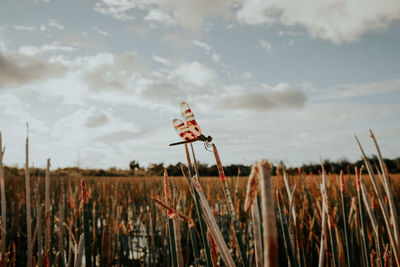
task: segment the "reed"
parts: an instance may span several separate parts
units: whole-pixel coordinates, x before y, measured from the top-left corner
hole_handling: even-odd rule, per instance
[[[347,266],[351,267],[352,266],[350,258],[350,251],[351,251],[348,233],[349,232],[348,227],[348,222],[347,217],[348,219],[347,210],[347,199],[345,195],[345,185],[343,172],[341,169],[340,174],[340,193],[342,209],[343,225],[345,245],[346,258],[346,262]]]
[[[6,200],[5,183],[4,178],[3,157],[4,159],[5,148],[2,144],[2,134],[0,131],[0,178],[1,200],[1,241],[0,245],[1,259],[1,263],[4,264],[6,263],[6,248],[7,238],[6,240],[7,232],[7,225]]]
[[[217,148],[216,148],[215,144],[212,144],[213,150],[217,165],[218,171],[223,187],[223,189],[227,202],[228,209],[231,217],[233,221],[234,231],[235,231],[235,235],[239,248],[240,255],[242,259],[243,265],[246,267],[248,266],[247,254],[243,244],[242,234],[237,217],[231,196],[229,191],[228,186],[224,172],[218,152]]]
[[[29,159],[29,127],[27,122],[27,133],[25,149],[25,154],[26,158],[25,165],[25,185],[26,207],[26,216],[27,238],[27,267],[32,267],[32,263],[33,257],[32,259],[33,253],[32,238],[32,230],[31,205],[31,197],[30,180]]]
[[[265,160],[260,161],[262,162],[255,163],[259,165],[258,166],[260,180],[261,194],[261,200],[262,220],[263,224],[264,256],[264,267],[273,266],[278,266],[278,252],[277,235],[275,217],[276,219],[273,197],[272,181],[271,180],[272,164]]]
[[[51,229],[50,220],[50,159],[47,159],[46,175],[45,180],[45,251],[46,255],[50,253],[50,247],[49,249],[50,243],[50,227]]]
[[[85,258],[86,266],[90,267],[92,266],[91,255],[91,248],[90,250],[91,242],[90,238],[89,221],[89,215],[88,198],[85,180],[82,179],[81,186],[82,194],[83,214],[84,234],[85,254]]]
[[[200,202],[200,198],[199,194],[196,190],[194,182],[193,183],[194,178],[198,178],[198,172],[196,160],[194,152],[193,146],[194,145],[190,144],[193,158],[193,162],[194,168],[196,175],[192,177],[192,173],[191,170],[192,166],[190,156],[188,149],[187,144],[185,144],[185,152],[188,164],[189,171],[189,175],[191,176],[190,182],[191,184],[192,190],[194,193],[194,200],[196,208],[197,213],[197,218],[200,224],[201,236],[203,242],[203,246],[205,251],[206,261],[207,266],[210,267],[212,266],[212,258],[211,256],[209,243],[207,237],[207,228],[203,214],[203,210]]]
[[[366,156],[362,147],[357,137],[355,137],[359,147],[362,154],[363,159],[369,174],[370,180],[373,186],[375,192],[378,198],[378,202],[379,202],[384,219],[390,242],[393,249],[394,256],[396,261],[397,265],[400,266],[400,252],[399,243],[395,241],[394,233],[391,226],[391,221],[390,216],[383,198],[381,191],[378,186],[372,167]]]

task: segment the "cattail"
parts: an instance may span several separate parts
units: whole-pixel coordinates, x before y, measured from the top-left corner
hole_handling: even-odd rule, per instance
[[[82,195],[83,213],[84,233],[85,254],[86,266],[90,267],[92,266],[91,261],[91,252],[90,248],[91,244],[90,238],[89,223],[89,214],[88,199],[85,180],[84,182],[83,178],[81,182]]]
[[[2,134],[0,131],[0,177],[1,199],[1,218],[2,222],[1,225],[1,245],[0,243],[1,259],[2,263],[5,263],[6,245],[7,224],[6,207],[5,183],[4,178],[3,160],[5,151],[5,146],[3,149],[2,142]]]
[[[387,230],[390,242],[393,248],[393,252],[397,265],[399,265],[400,267],[400,252],[399,243],[396,241],[394,232],[393,232],[391,224],[391,219],[385,203],[381,192],[378,186],[373,170],[371,165],[365,154],[363,149],[357,137],[355,135],[355,138],[362,154],[362,156],[369,174],[369,176],[375,192],[377,196],[382,212],[386,226],[386,230]],[[390,196],[390,192],[388,190],[389,194]],[[396,227],[395,230],[397,229]]]
[[[343,171],[341,169],[340,174],[340,192],[342,208],[343,222],[344,231],[345,237],[344,235],[345,240],[346,258],[346,262],[349,267],[351,267],[352,266],[350,256],[350,244],[349,240],[348,231],[347,210],[346,203],[347,205],[347,199],[345,196],[345,187]]]
[[[41,216],[41,206],[39,194],[39,184],[40,178],[39,178],[35,186],[36,209],[36,219],[37,239],[37,249],[38,265],[41,266],[42,266],[43,257],[42,252],[42,235]]]
[[[32,224],[31,213],[31,197],[30,180],[29,159],[29,127],[27,122],[27,133],[25,150],[26,154],[25,153],[26,158],[25,167],[25,177],[26,199],[26,209],[27,231],[27,248],[28,254],[27,263],[27,267],[32,267],[32,235],[31,228]]]
[[[259,188],[259,180],[258,165],[254,164],[252,167],[251,172],[249,176],[246,193],[245,203],[244,206],[244,210],[248,213],[256,197],[257,193],[259,193],[260,189]]]
[[[46,217],[45,224],[45,252],[46,254],[50,253],[49,245],[50,245],[50,218],[50,159],[47,159],[46,177],[45,180],[45,219]]]
[[[235,266],[234,262],[227,246],[220,231],[207,201],[205,197],[202,189],[200,185],[197,180],[194,180],[193,183],[196,183],[195,188],[198,194],[202,207],[203,213],[203,217],[213,237],[215,242],[219,249],[222,258],[226,266]]]
[[[277,250],[278,246],[277,239],[277,234],[275,222],[275,211],[273,197],[272,182],[272,178],[271,174],[272,170],[272,165],[268,161],[264,160],[257,163],[258,165],[260,179],[261,195],[262,204],[261,205],[262,213],[263,229],[264,251],[264,267],[274,266],[278,266],[278,254]]]
[[[393,229],[394,238],[397,244],[399,244],[399,238],[400,240],[398,217],[396,207],[394,203],[394,199],[393,194],[391,190],[390,181],[388,174],[387,169],[385,165],[378,145],[372,130],[370,130],[370,136],[373,141],[374,144],[377,152],[379,162],[382,174],[383,174],[384,182],[384,188],[386,193],[386,197],[388,198],[389,207],[390,211],[390,215],[392,223]]]
[[[193,159],[193,163],[196,175],[192,177],[190,181],[192,189],[194,193],[194,199],[196,207],[197,214],[200,225],[201,234],[203,246],[205,251],[206,259],[207,266],[210,267],[212,266],[212,259],[210,251],[209,243],[207,237],[207,227],[203,214],[203,209],[201,203],[199,194],[197,190],[196,189],[197,184],[199,177],[196,160],[192,143],[190,143]],[[185,142],[185,151],[187,158],[188,166],[189,170],[189,174],[190,176],[192,172],[190,170],[192,165],[187,145]]]
[[[212,145],[217,166],[219,175],[222,182],[224,192],[227,202],[228,209],[232,219],[235,232],[236,241],[237,241],[241,258],[242,258],[243,264],[246,267],[249,265],[248,262],[247,257],[242,238],[242,234],[236,214],[231,196],[229,191],[224,172],[220,159],[217,149],[214,143]]]

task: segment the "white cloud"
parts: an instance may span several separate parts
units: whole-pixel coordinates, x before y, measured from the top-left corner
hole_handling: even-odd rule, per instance
[[[94,90],[111,89],[127,90],[136,88],[129,88],[129,85],[136,84],[145,78],[147,72],[146,68],[140,65],[136,61],[136,53],[130,52],[117,57],[110,54],[100,54],[90,60],[90,63],[93,67],[86,72],[83,76],[84,81]]]
[[[357,40],[365,33],[372,30],[387,28],[391,22],[400,19],[400,2],[397,0],[386,0],[380,1],[378,6],[376,0],[362,0],[348,1],[340,0],[318,1],[313,0],[301,1],[283,1],[275,0],[271,1],[245,0],[237,14],[237,19],[242,23],[255,25],[260,24],[278,22],[288,26],[300,25],[304,26],[312,37],[325,39],[337,43]]]
[[[365,96],[370,95],[375,95],[387,93],[395,91],[400,91],[400,79],[396,79],[392,80],[386,80],[377,82],[373,82],[361,84],[344,84],[324,89],[318,91],[314,94],[313,99],[318,100],[337,100],[349,98]]]
[[[103,0],[96,3],[94,9],[100,13],[110,15],[121,20],[133,20],[135,17],[135,11],[140,10],[146,10],[149,12],[145,15],[145,19],[149,21],[156,21],[165,24],[172,25],[176,24],[179,25],[183,28],[192,30],[197,32],[202,29],[203,20],[209,17],[220,16],[227,18],[230,14],[231,0],[225,0],[217,1],[209,0],[197,1],[175,0],[162,0],[158,1],[152,0],[151,1],[137,0],[127,1]]]
[[[155,61],[167,66],[171,66],[172,65],[171,61],[168,60],[162,57],[161,57],[154,55],[153,54],[152,59]]]
[[[265,49],[269,54],[273,54],[273,51],[272,46],[268,41],[264,40],[260,40],[260,44],[264,50]]]
[[[174,19],[168,14],[163,11],[164,10],[156,9],[151,9],[148,14],[143,18],[146,20],[151,21],[155,21],[169,25],[175,25],[176,23]]]
[[[195,45],[204,49],[208,52],[211,50],[211,46],[206,43],[196,40],[193,41],[193,42]]]
[[[94,30],[101,35],[105,36],[109,36],[109,33],[100,29],[96,27],[94,27]]]
[[[56,28],[61,30],[65,28],[65,27],[54,19],[49,19],[48,22],[48,26],[51,27]]]
[[[35,81],[57,77],[61,76],[65,73],[66,69],[63,65],[56,63],[51,63],[39,56],[34,55],[32,56],[28,56],[23,54],[11,52],[0,51],[0,88],[4,88],[8,86],[21,85],[29,83]]]
[[[281,108],[301,108],[304,106],[307,99],[304,93],[299,89],[294,88],[288,84],[284,83],[281,83],[274,87],[264,85],[260,88],[256,90],[249,90],[237,85],[229,86],[225,88],[225,92],[220,95],[215,101],[216,106],[223,109],[244,110],[262,110],[266,111]]]
[[[171,80],[177,79],[186,83],[199,87],[211,87],[210,83],[217,77],[214,72],[206,66],[200,63],[195,61],[196,62],[186,63],[182,64],[170,73],[169,78]]]
[[[21,31],[34,31],[37,29],[33,26],[21,25],[15,25],[12,27],[16,30]]]

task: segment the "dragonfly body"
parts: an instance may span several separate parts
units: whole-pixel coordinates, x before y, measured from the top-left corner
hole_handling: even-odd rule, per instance
[[[184,121],[179,119],[175,119],[172,121],[173,125],[177,132],[180,137],[186,141],[176,142],[169,145],[171,146],[177,145],[199,141],[203,141],[207,147],[212,141],[212,137],[203,135],[200,128],[195,119],[193,113],[188,105],[184,101],[181,104],[181,111]]]

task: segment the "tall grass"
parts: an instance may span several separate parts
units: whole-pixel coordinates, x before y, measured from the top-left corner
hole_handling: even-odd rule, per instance
[[[388,174],[379,151],[379,167],[374,169],[368,161],[364,161],[365,166],[352,174],[327,173],[322,166],[320,175],[309,174],[299,171],[291,173],[281,169],[277,176],[272,176],[273,166],[267,161],[262,160],[254,164],[249,178],[241,177],[226,177],[216,147],[214,151],[220,177],[199,177],[194,149],[182,151],[183,156],[187,155],[187,165],[182,167],[184,177],[141,177],[109,178],[83,177],[78,173],[62,173],[56,170],[50,171],[50,161],[46,170],[29,169],[29,137],[26,141],[26,162],[24,171],[3,167],[1,161],[4,154],[0,135],[0,187],[5,186],[1,197],[2,217],[2,228],[1,241],[5,266],[47,265],[60,266],[245,266],[247,260],[248,266],[368,266],[398,266],[398,246],[394,224],[398,221],[396,207],[399,203],[400,175]],[[35,205],[31,205],[31,181],[34,186],[32,190]],[[377,143],[373,136],[373,144],[378,149]],[[361,154],[367,158],[360,144]],[[7,209],[7,220],[3,213]]]

